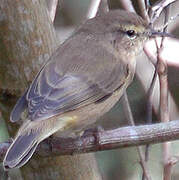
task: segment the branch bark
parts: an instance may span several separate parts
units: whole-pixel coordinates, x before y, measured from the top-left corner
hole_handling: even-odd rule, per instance
[[[158,66],[158,73],[160,85],[160,120],[163,122],[168,122],[170,121],[168,103],[168,96],[169,92],[168,87],[168,77],[167,73],[168,69],[166,61],[163,60],[160,55],[160,51],[161,51],[163,47],[164,38],[163,36],[162,41],[160,47],[158,50],[157,56]],[[171,143],[169,142],[165,143],[163,143],[163,157],[164,175],[164,180],[171,180],[172,172],[171,173],[172,165],[169,161],[170,158],[171,160]],[[165,15],[165,23],[167,23],[169,19],[169,5],[165,10],[166,14]],[[167,25],[164,29],[164,32],[167,32]],[[157,43],[156,44],[157,46]]]
[[[167,141],[177,140],[179,137],[179,120],[174,120],[176,121],[172,121],[165,123],[158,123],[150,125],[132,126],[124,127],[106,131],[102,130],[97,132],[92,131],[92,133],[88,133],[83,136],[75,138],[68,138],[62,139],[53,137],[50,141],[48,140],[43,141],[38,147],[36,153],[43,157],[49,156],[66,155],[99,151],[108,150],[125,147],[142,145],[147,144],[152,144],[159,143]],[[0,143],[0,160],[2,160],[5,153],[11,142]]]
[[[55,31],[48,15],[45,1],[33,1],[29,0],[21,1],[6,1],[0,0],[0,49],[1,47],[0,56],[0,79],[1,89],[7,90],[14,93],[16,95],[22,93],[27,87],[29,83],[34,77],[40,68],[50,56],[57,46],[57,43]]]
[[[126,91],[123,96],[123,105],[125,114],[128,120],[129,125],[134,126],[135,126],[134,118],[133,117],[129,102],[128,97]],[[140,161],[141,166],[143,170],[143,174],[146,179],[147,180],[151,180],[151,177],[148,169],[147,164],[145,160],[143,151],[141,146],[137,146],[137,150]]]

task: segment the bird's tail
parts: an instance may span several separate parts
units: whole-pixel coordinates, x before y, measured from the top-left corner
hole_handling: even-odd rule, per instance
[[[17,136],[11,145],[7,152],[3,162],[4,168],[6,170],[13,168],[18,168],[22,166],[30,159],[34,152],[36,148],[39,143],[38,139],[37,137],[39,133],[36,131],[31,131],[31,132],[21,135],[21,134]]]
[[[69,131],[77,119],[70,116],[66,116],[62,117],[55,116],[53,117],[48,119],[33,121],[27,120],[20,129],[16,137],[11,145],[7,151],[3,162],[4,169],[7,170],[14,168],[18,168],[24,165],[30,159],[37,147],[40,142],[58,131],[59,131],[61,135],[65,132]]]

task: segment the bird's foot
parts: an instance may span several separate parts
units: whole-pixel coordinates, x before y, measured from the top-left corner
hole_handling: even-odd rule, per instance
[[[95,138],[95,142],[96,146],[100,147],[100,133],[104,131],[104,129],[100,126],[96,126],[98,127],[88,129],[84,131],[83,135],[81,136],[84,137],[89,136],[93,136]]]

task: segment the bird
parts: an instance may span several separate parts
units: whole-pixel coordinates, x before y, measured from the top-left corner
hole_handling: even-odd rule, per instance
[[[136,14],[122,10],[113,10],[88,20],[81,25],[70,38],[67,39],[52,55],[47,62],[41,69],[36,76],[29,87],[15,105],[10,115],[10,122],[16,122],[20,119],[23,112],[27,110],[27,117],[19,129],[12,143],[6,153],[3,163],[4,169],[7,170],[14,168],[19,168],[28,162],[32,156],[40,142],[57,132],[62,137],[67,137],[71,134],[82,130],[94,123],[103,115],[111,109],[118,101],[131,83],[135,74],[136,60],[137,55],[142,51],[144,43],[153,35],[152,31],[148,24],[141,17]]]

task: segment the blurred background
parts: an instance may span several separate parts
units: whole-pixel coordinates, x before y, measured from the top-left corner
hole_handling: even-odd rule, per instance
[[[125,148],[95,153],[99,167],[103,180],[139,180],[142,176],[142,170],[139,161],[139,157],[135,147]],[[90,16],[90,8],[94,2],[91,0],[61,0],[58,4],[54,22],[54,24],[58,37],[60,44],[71,35],[78,26]],[[137,68],[137,74],[133,82],[130,86],[127,91],[134,119],[136,124],[145,124],[147,101],[146,91],[149,86],[152,79],[153,68],[152,68],[151,64],[143,53],[138,57]],[[178,115],[179,97],[179,64],[169,64],[168,75],[169,85],[172,101],[171,120],[177,119]],[[127,124],[122,105],[121,100],[120,100],[113,109],[98,121],[97,124],[107,129],[113,129],[122,126],[126,126]],[[149,171],[153,179],[154,180],[162,180],[162,157],[161,144],[160,144],[150,146],[149,167]],[[170,22],[169,31],[177,36],[179,35],[178,24],[179,26],[177,17],[173,22]],[[1,121],[0,132],[0,140],[2,143],[6,137],[7,139],[7,130],[4,121]],[[123,8],[122,4],[120,0],[108,0],[109,8],[114,9]],[[172,156],[179,156],[179,143],[176,141],[172,143]],[[154,103],[156,106],[153,117],[154,123],[159,121],[157,114],[158,92],[154,97]],[[173,167],[172,178],[174,180],[179,180],[179,165],[177,164]],[[179,11],[179,0],[171,6],[171,16],[176,15]],[[132,3],[139,15],[141,11],[137,1],[133,0]],[[162,15],[157,23],[160,24],[163,20]],[[47,0],[47,6],[49,6],[51,0]],[[141,79],[141,73],[144,79]],[[157,1],[153,0],[152,4]]]

